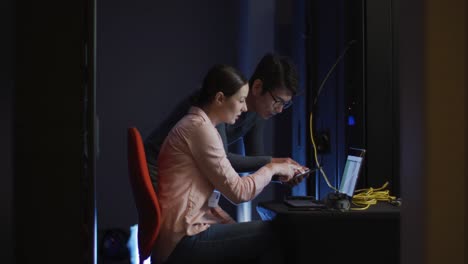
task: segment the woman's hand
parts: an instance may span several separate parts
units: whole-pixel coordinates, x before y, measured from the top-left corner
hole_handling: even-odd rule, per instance
[[[291,187],[292,187],[300,183],[305,178],[310,174],[300,175],[309,169],[296,163],[292,164],[286,159],[281,163],[273,163],[273,162],[269,164],[274,171],[275,179],[280,181],[286,184]],[[298,174],[300,176],[294,176]]]
[[[301,166],[300,170],[295,175],[299,174],[303,174],[298,176],[292,176],[294,177],[285,183],[286,184],[291,187],[293,187],[297,185],[301,182],[302,182],[304,178],[307,178],[310,174],[310,172],[306,174],[304,174],[302,173],[310,169],[306,168],[308,167]]]
[[[272,168],[274,173],[273,174],[278,176],[278,180],[284,183],[289,181],[293,178],[296,173],[298,173],[302,166],[288,163],[287,162],[279,163],[273,163],[273,162],[269,164]]]

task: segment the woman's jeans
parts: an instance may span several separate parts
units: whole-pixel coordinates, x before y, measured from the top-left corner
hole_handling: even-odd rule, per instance
[[[283,255],[278,238],[273,231],[273,226],[272,222],[266,221],[254,221],[250,222],[231,224],[221,224],[213,225],[205,231],[193,236],[185,236],[177,245],[165,264],[208,263],[238,263],[284,263],[283,259]]]

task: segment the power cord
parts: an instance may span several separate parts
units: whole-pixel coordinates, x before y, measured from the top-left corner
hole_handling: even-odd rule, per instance
[[[371,205],[375,205],[379,201],[385,201],[389,202],[394,205],[399,206],[402,202],[394,196],[389,195],[389,190],[384,190],[388,185],[388,181],[381,187],[375,189],[371,187],[369,188],[356,190],[354,196],[353,194],[352,203],[359,207],[351,208],[353,210],[364,210],[368,209]],[[311,111],[309,120],[310,132],[310,137],[314,152],[314,155],[316,166],[320,172],[328,186],[330,188],[337,192],[339,192],[336,188],[331,185],[323,169],[318,160],[317,150],[315,141],[313,135],[313,116]]]
[[[318,159],[316,144],[314,140],[313,133],[313,128],[312,123],[313,125],[312,118],[313,120],[312,113],[311,111],[310,116],[309,122],[310,130],[310,137],[313,147],[316,166],[319,170],[324,179],[328,186],[330,188],[337,192],[338,192],[338,190],[330,184],[330,183],[322,167],[323,166],[320,166]]]

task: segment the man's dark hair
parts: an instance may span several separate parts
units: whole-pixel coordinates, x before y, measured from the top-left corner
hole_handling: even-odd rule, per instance
[[[249,86],[251,87],[256,79],[260,79],[263,83],[263,88],[262,93],[264,93],[280,87],[284,87],[292,92],[293,96],[297,93],[298,81],[298,75],[297,70],[291,59],[287,57],[271,53],[268,53],[261,59],[249,81]]]
[[[202,86],[198,93],[192,99],[192,104],[196,106],[202,107],[210,103],[214,98],[217,92],[222,92],[227,97],[231,96],[238,92],[239,89],[247,83],[246,79],[238,70],[233,67],[227,65],[221,64],[217,64],[212,67],[208,72],[204,78]]]

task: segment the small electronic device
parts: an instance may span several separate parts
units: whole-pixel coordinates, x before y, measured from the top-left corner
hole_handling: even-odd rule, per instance
[[[294,178],[302,176],[305,176],[311,173],[312,172],[316,171],[316,169],[310,170],[312,169],[307,168],[305,171],[296,173],[293,177]],[[272,178],[272,181],[276,182],[280,182],[279,177],[278,175],[274,175]]]
[[[312,172],[312,170],[308,169],[307,169],[303,172],[296,173],[293,177],[294,177],[294,178],[302,176],[305,176]]]
[[[214,190],[208,201],[208,205],[210,208],[214,208],[218,207],[218,203],[220,198],[220,192],[216,190]]]

